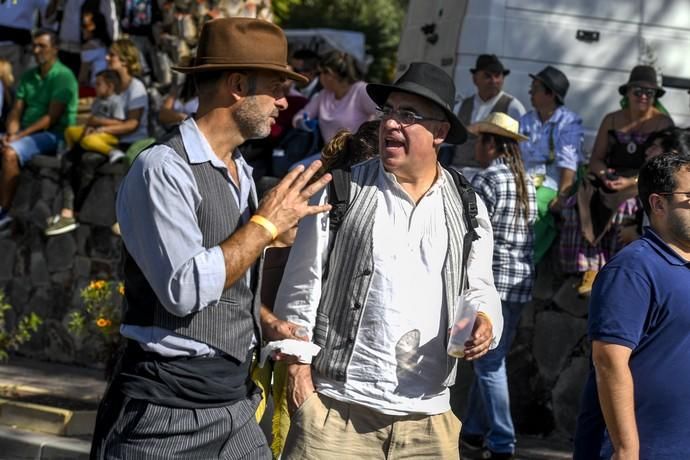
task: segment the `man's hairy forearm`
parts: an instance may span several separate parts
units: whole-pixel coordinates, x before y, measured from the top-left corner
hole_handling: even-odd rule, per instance
[[[262,227],[249,221],[248,223],[240,228],[226,240],[220,244],[224,256],[226,277],[224,287],[228,288],[244,275],[244,274],[260,255],[263,250],[272,240],[270,233]]]

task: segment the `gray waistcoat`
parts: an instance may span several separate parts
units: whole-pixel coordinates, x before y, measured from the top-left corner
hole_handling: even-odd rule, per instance
[[[243,362],[248,355],[253,333],[260,339],[259,316],[259,304],[254,298],[258,276],[256,264],[252,267],[254,286],[249,286],[244,276],[223,292],[218,303],[184,317],[175,316],[166,310],[157,299],[150,286],[132,258],[126,254],[125,278],[127,285],[126,309],[124,321],[128,324],[162,327],[178,334],[207,344]],[[196,211],[200,229],[203,237],[203,246],[208,249],[224,241],[241,226],[241,218],[238,206],[226,179],[221,171],[213,167],[209,161],[198,164],[190,164],[202,200]],[[189,161],[180,134],[177,130],[164,144],[171,148],[186,161]],[[253,196],[250,206],[257,207]]]
[[[468,166],[475,167],[479,167],[479,164],[474,157],[474,147],[477,137],[472,134],[468,134],[468,140],[463,144],[457,146],[451,163],[454,167],[459,168]],[[458,117],[465,126],[470,126],[474,102],[474,96],[464,99],[458,112]],[[497,101],[489,113],[501,112],[508,114],[508,109],[514,98],[509,95],[504,93]]]
[[[323,376],[338,381],[346,381],[346,370],[350,362],[363,308],[366,304],[374,270],[372,235],[377,202],[377,189],[376,182],[380,166],[379,159],[373,159],[352,168],[352,178],[350,204],[346,215],[337,234],[329,260],[328,278],[324,282],[313,337],[314,342],[323,348],[314,361],[314,369]],[[465,232],[465,226],[462,215],[462,204],[451,176],[444,170],[446,181],[442,188],[444,208],[449,239],[449,245],[442,271],[445,303],[449,322],[453,319],[461,281],[462,238]],[[447,387],[455,383],[456,359],[448,357],[447,365],[448,377],[444,383]]]

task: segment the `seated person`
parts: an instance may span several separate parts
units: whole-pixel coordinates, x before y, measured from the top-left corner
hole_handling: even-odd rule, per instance
[[[124,153],[118,149],[118,139],[115,135],[101,131],[101,127],[111,120],[125,120],[124,105],[122,99],[117,93],[120,86],[120,78],[117,72],[107,69],[100,72],[96,77],[96,98],[91,108],[91,115],[84,125],[76,125],[68,127],[65,132],[65,138],[68,148],[72,149],[77,144],[86,151],[92,151],[109,156],[111,163],[123,158]]]
[[[54,154],[58,144],[66,127],[75,123],[78,103],[78,85],[74,74],[58,60],[57,36],[52,30],[40,29],[33,35],[33,53],[38,66],[27,71],[22,75],[16,94],[16,99],[7,120],[5,133],[2,137],[0,148],[2,163],[0,178],[0,229],[8,227],[11,222],[8,212],[15,194],[21,167],[25,166],[34,156],[41,154]]]
[[[79,84],[85,87],[95,88],[95,83],[96,75],[107,68],[106,55],[111,42],[110,36],[108,35],[105,18],[100,12],[88,10],[82,12],[82,34],[81,57],[81,63],[79,75]]]
[[[198,98],[195,94],[196,90],[192,77],[184,78],[184,83],[180,86],[174,81],[172,86],[169,92],[164,99],[159,112],[159,120],[163,127],[167,130],[177,125],[196,112],[198,107]]]

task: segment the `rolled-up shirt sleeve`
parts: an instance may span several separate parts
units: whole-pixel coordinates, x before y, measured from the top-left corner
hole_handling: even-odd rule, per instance
[[[491,223],[489,219],[487,209],[481,198],[477,197],[478,214],[477,219],[479,225],[476,230],[479,236],[477,240],[473,242],[469,256],[467,270],[469,287],[465,294],[466,298],[471,304],[478,305],[478,311],[484,313],[491,322],[494,336],[490,349],[495,348],[499,343],[503,329],[503,321],[501,301],[494,283],[492,264],[493,260],[493,233]]]
[[[316,320],[317,312],[321,296],[322,284],[322,272],[328,246],[329,233],[328,226],[328,213],[322,213],[317,215],[307,216],[300,221],[296,238],[291,250],[281,283],[278,290],[274,307],[275,314],[281,318],[306,327],[311,339]],[[325,204],[327,199],[327,193],[323,191],[311,199],[311,204]]]
[[[556,167],[576,171],[579,164],[582,158],[582,148],[584,133],[581,119],[577,118],[560,127],[559,134],[556,140]]]
[[[225,266],[223,253],[219,246],[206,249],[202,244],[203,238],[195,212],[201,200],[192,172],[187,163],[166,146],[156,146],[151,150],[143,153],[143,157],[136,160],[120,187],[117,200],[117,215],[125,247],[143,273],[162,305],[174,315],[185,316],[214,304],[219,300],[225,284]]]

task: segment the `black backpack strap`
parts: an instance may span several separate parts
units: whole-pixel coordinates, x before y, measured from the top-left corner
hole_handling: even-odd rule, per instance
[[[463,208],[463,216],[466,224],[467,232],[463,239],[463,256],[462,258],[463,282],[460,287],[460,294],[464,288],[469,287],[468,277],[466,276],[467,268],[467,264],[473,241],[480,239],[476,229],[479,225],[477,219],[478,211],[476,194],[470,183],[461,172],[452,167],[445,168],[450,174],[454,182],[460,196]]]
[[[349,205],[351,181],[351,173],[350,169],[335,169],[330,171],[332,178],[328,185],[328,203],[332,206],[329,212],[329,236],[326,259],[324,264],[323,275],[324,280],[327,278],[330,258],[338,231],[343,221]]]

